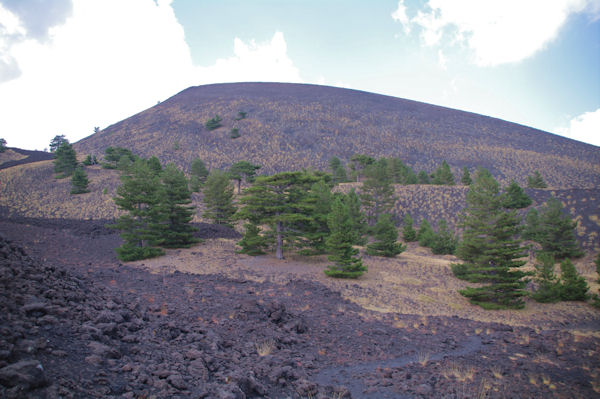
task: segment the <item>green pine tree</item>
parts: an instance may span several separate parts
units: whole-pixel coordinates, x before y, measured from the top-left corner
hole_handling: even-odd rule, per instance
[[[332,175],[332,182],[335,184],[342,183],[347,181],[347,176],[345,167],[342,164],[340,159],[334,156],[329,160],[329,167],[331,171]]]
[[[422,170],[418,172],[417,179],[418,184],[430,184],[430,177],[428,173],[423,170]]]
[[[65,137],[65,135],[56,135],[51,141],[49,145],[50,152],[53,153],[59,148],[61,144],[70,142]]]
[[[312,185],[306,201],[310,204],[312,209],[309,210],[310,220],[299,227],[304,233],[304,235],[308,242],[305,244],[308,248],[303,250],[301,254],[308,255],[318,255],[326,252],[326,239],[330,233],[328,226],[327,219],[331,209],[331,205],[333,201],[333,195],[329,186],[322,179]]]
[[[451,268],[457,277],[472,282],[483,283],[478,287],[469,287],[459,292],[473,303],[488,309],[522,308],[524,303],[521,297],[527,294],[524,290],[526,282],[522,279],[528,274],[518,269],[526,263],[522,259],[525,255],[518,236],[520,232],[520,220],[514,211],[508,211],[503,208],[498,183],[487,170],[480,169],[467,195],[467,205],[462,223],[464,229],[462,241],[457,249],[457,256],[465,262],[461,264],[454,264]]]
[[[256,175],[256,171],[262,167],[259,165],[255,165],[247,161],[240,161],[233,164],[229,170],[230,179],[237,181],[237,193],[240,194],[241,192],[241,184],[242,180],[244,180],[251,183]]]
[[[588,297],[587,292],[589,288],[584,278],[580,276],[572,262],[568,259],[564,259],[560,265],[561,273],[560,280],[561,284],[560,291],[560,298],[565,301],[585,301]]]
[[[363,265],[362,260],[358,255],[358,250],[354,248],[352,244],[355,239],[355,235],[352,229],[352,222],[347,204],[341,198],[337,198],[332,202],[331,211],[328,217],[328,226],[331,232],[326,242],[329,254],[328,259],[335,263],[327,268],[324,272],[327,276],[338,278],[358,278],[367,271],[367,267]]]
[[[377,222],[373,228],[373,234],[375,241],[367,245],[367,254],[373,256],[394,257],[402,252],[406,249],[406,246],[397,242],[398,236],[398,232],[389,214],[381,214],[379,217]]]
[[[4,153],[6,151],[7,147],[7,145],[6,147],[7,142],[4,138],[0,138],[0,153]]]
[[[121,184],[117,189],[117,195],[114,199],[116,206],[127,213],[119,217],[112,227],[121,231],[121,236],[124,242],[121,246],[116,249],[117,255],[122,261],[130,261],[158,256],[165,253],[162,249],[156,247],[159,236],[158,231],[152,227],[157,223],[160,214],[157,210],[162,200],[162,187],[159,176],[151,169],[146,160],[136,159],[131,168],[121,176]]]
[[[304,233],[298,226],[307,225],[311,220],[310,212],[313,208],[308,199],[309,188],[320,179],[305,172],[284,172],[269,176],[260,176],[256,178],[254,184],[245,190],[239,202],[244,205],[237,215],[237,219],[245,219],[253,223],[270,225],[275,241],[276,259],[283,259],[284,244],[293,247],[300,247],[305,240]]]
[[[350,168],[353,172],[354,177],[356,177],[356,182],[360,182],[360,178],[361,178],[364,170],[371,164],[375,163],[375,159],[369,156],[361,154],[354,154],[350,159]]]
[[[436,170],[433,175],[432,183],[439,185],[454,185],[455,183],[454,177],[447,162],[444,160],[440,166]]]
[[[442,218],[438,223],[438,231],[434,235],[431,245],[432,252],[435,254],[452,254],[455,252],[457,244],[457,239],[455,235],[448,229],[447,222]]]
[[[233,188],[230,183],[228,174],[219,170],[215,170],[208,175],[203,191],[203,201],[205,205],[205,210],[202,217],[209,219],[215,224],[230,226],[232,225],[232,217],[236,212],[236,208],[233,204]]]
[[[565,213],[561,202],[554,197],[551,197],[542,208],[540,216],[540,224],[539,233],[537,237],[537,242],[541,245],[543,250],[551,254],[557,259],[563,259],[569,257],[576,258],[582,256],[583,252],[580,248],[575,235],[575,229],[578,223],[571,220],[570,216]]]
[[[417,235],[417,239],[420,246],[425,247],[431,247],[433,243],[435,237],[435,233],[430,224],[425,218],[423,218],[419,227]]]
[[[155,221],[151,226],[159,232],[155,244],[167,248],[177,248],[188,247],[199,241],[194,236],[195,229],[190,223],[195,213],[195,206],[191,205],[191,192],[188,187],[188,181],[183,172],[177,169],[175,165],[169,164],[162,170],[157,170],[156,166],[150,158],[148,164],[153,173],[159,175],[161,182],[160,203],[155,209]]]
[[[539,171],[536,170],[533,176],[529,176],[527,177],[528,183],[528,187],[531,188],[537,188],[542,189],[547,188],[547,185],[544,180]]]
[[[255,224],[250,222],[245,224],[245,232],[242,240],[237,243],[243,248],[238,252],[253,256],[260,255],[264,254],[267,247],[267,241],[260,233],[260,228]]]
[[[196,158],[191,164],[190,175],[190,187],[191,191],[195,192],[199,192],[201,188],[205,183],[207,178],[208,178],[209,172],[204,163],[201,159]]]
[[[360,196],[361,202],[367,216],[367,219],[370,225],[374,225],[381,214],[389,213],[395,203],[396,199],[394,196],[394,188],[391,183],[385,164],[379,163],[373,166],[369,172],[369,176],[363,184]]]
[[[465,166],[462,171],[461,183],[466,186],[468,186],[472,184],[472,179],[470,175],[470,173],[467,167]]]
[[[403,236],[403,240],[406,242],[412,242],[417,241],[417,231],[414,229],[413,224],[414,222],[412,218],[409,213],[406,213],[403,219],[403,230],[402,234]]]
[[[518,184],[516,181],[512,180],[508,187],[506,189],[503,204],[504,207],[508,209],[520,209],[528,207],[532,203],[531,199]]]
[[[551,254],[542,252],[538,255],[536,264],[534,265],[535,269],[535,280],[537,284],[537,290],[530,296],[538,302],[547,303],[560,301],[561,297],[561,286],[558,278],[554,272],[555,261]]]
[[[89,192],[88,187],[89,181],[86,173],[82,167],[78,166],[73,173],[71,180],[72,187],[70,193],[73,194],[80,194]]]
[[[75,170],[77,166],[77,162],[76,153],[71,144],[67,141],[63,141],[54,153],[54,171],[57,175],[57,178],[64,178],[72,175]]]
[[[540,222],[539,212],[535,208],[531,208],[528,212],[525,217],[525,224],[522,233],[522,239],[527,240],[538,242],[540,239],[540,235],[541,231]]]
[[[365,215],[361,208],[361,203],[359,197],[353,188],[349,193],[341,198],[348,207],[349,216],[352,224],[352,229],[354,236],[353,245],[357,245],[361,246],[366,244],[366,236],[368,228]]]

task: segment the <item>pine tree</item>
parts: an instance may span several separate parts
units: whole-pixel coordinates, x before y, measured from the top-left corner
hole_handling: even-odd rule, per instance
[[[243,248],[238,252],[253,256],[260,255],[264,254],[267,246],[267,240],[260,235],[260,228],[256,224],[249,222],[244,225],[245,229],[244,235],[241,241],[237,244]]]
[[[417,235],[417,239],[420,246],[427,247],[431,247],[435,236],[435,233],[432,228],[429,222],[424,218],[423,218],[419,227]]]
[[[334,184],[342,183],[347,181],[346,169],[342,164],[340,159],[334,156],[329,160],[329,167],[331,171],[332,175],[332,180]]]
[[[316,255],[325,253],[326,249],[325,241],[330,233],[327,222],[327,217],[330,212],[333,199],[333,195],[330,188],[322,179],[312,185],[306,201],[310,204],[312,209],[309,210],[310,220],[299,228],[304,232],[304,237],[308,240],[307,245],[308,249],[303,250],[302,253],[306,255]]]
[[[461,183],[466,186],[468,186],[472,184],[472,179],[470,175],[470,173],[467,167],[465,166],[462,171]]]
[[[454,185],[455,183],[454,177],[447,162],[444,160],[440,166],[436,170],[433,175],[432,183],[438,185]]]
[[[277,259],[283,259],[283,253],[284,243],[290,246],[297,246],[298,242],[303,236],[304,232],[296,227],[310,223],[311,218],[310,213],[312,206],[307,200],[309,189],[319,178],[305,172],[284,172],[269,176],[258,176],[253,185],[245,190],[240,202],[244,205],[237,215],[237,219],[245,219],[256,224],[267,224],[271,226],[275,241]]]
[[[209,174],[209,172],[205,165],[205,164],[202,160],[197,158],[192,162],[191,166],[190,175],[191,175],[190,180],[190,189],[194,192],[199,192],[201,187],[204,185]]]
[[[406,249],[406,246],[397,242],[398,236],[398,232],[389,214],[380,215],[376,224],[373,228],[373,234],[375,241],[367,245],[367,254],[374,256],[394,257],[402,252]]]
[[[188,187],[188,182],[183,172],[177,169],[175,165],[169,164],[162,170],[157,170],[156,166],[150,159],[148,163],[152,173],[160,175],[162,185],[160,205],[156,207],[155,221],[151,227],[157,229],[159,236],[155,242],[159,246],[167,248],[177,248],[188,247],[197,242],[193,234],[196,230],[190,223],[195,213],[195,207],[191,203],[191,192]]]
[[[551,197],[542,209],[540,217],[540,227],[537,242],[541,245],[543,250],[550,253],[557,259],[563,259],[569,257],[577,258],[583,255],[583,251],[579,247],[575,234],[575,230],[577,223],[570,218],[563,210],[562,203],[554,197]]]
[[[152,226],[158,222],[157,217],[157,209],[161,203],[162,189],[160,178],[150,167],[144,159],[137,159],[129,170],[121,176],[122,183],[117,189],[117,195],[114,200],[119,209],[128,212],[119,218],[112,227],[121,231],[121,236],[125,243],[116,249],[117,255],[122,261],[130,261],[163,255],[164,251],[156,246],[159,236],[157,231]]]
[[[417,241],[417,231],[414,229],[413,224],[414,223],[412,218],[409,213],[406,213],[403,219],[403,240],[406,242],[412,242]]]
[[[231,226],[232,218],[236,211],[233,201],[233,188],[230,183],[228,174],[219,170],[214,170],[207,178],[203,192],[204,196],[203,201],[205,205],[205,211],[202,216],[211,220],[215,224]]]
[[[350,167],[353,173],[356,178],[356,182],[359,182],[363,171],[371,164],[375,163],[375,159],[369,156],[361,154],[355,154],[350,158],[351,164],[350,162]]]
[[[525,225],[522,234],[522,238],[525,240],[529,240],[538,242],[540,238],[540,233],[541,229],[540,224],[540,218],[537,209],[531,208],[528,212],[525,217]]]
[[[517,237],[520,231],[519,220],[515,211],[507,211],[502,206],[502,197],[499,193],[499,185],[487,170],[478,170],[476,178],[467,195],[467,205],[462,223],[464,230],[463,239],[457,250],[457,254],[465,263],[452,265],[452,270],[457,277],[471,282],[484,283],[479,287],[469,287],[459,292],[473,303],[488,309],[522,308],[525,302],[520,298],[526,294],[523,289],[526,282],[522,279],[528,274],[518,269],[527,262],[520,259],[525,255]]]
[[[51,141],[49,145],[50,152],[54,153],[63,143],[67,143],[69,142],[65,137],[65,135],[56,135]]]
[[[454,234],[448,229],[447,222],[442,218],[438,223],[438,231],[434,234],[433,239],[431,243],[431,249],[434,254],[452,254],[455,252],[457,244],[457,240]]]
[[[547,188],[547,185],[541,175],[539,171],[536,170],[533,176],[529,176],[527,177],[528,183],[528,187],[531,188],[541,188],[539,189]]]
[[[1,153],[5,152],[7,148],[6,146],[7,142],[4,138],[0,138],[0,153]]]
[[[598,275],[597,283],[599,283],[600,285],[600,254],[599,252],[595,260],[596,270],[596,271]],[[597,294],[593,294],[592,298],[593,300],[592,305],[597,308],[600,308],[600,296]],[[600,292],[600,287],[599,289],[599,294]]]
[[[72,187],[70,193],[73,194],[80,194],[89,192],[88,187],[89,181],[86,173],[82,167],[78,166],[73,173],[71,181]]]
[[[57,175],[57,178],[64,178],[72,175],[76,168],[77,164],[76,153],[71,144],[67,141],[63,141],[60,145],[56,150],[54,154],[54,171]]]
[[[255,165],[247,161],[241,161],[233,164],[229,170],[230,179],[237,181],[237,193],[240,194],[241,192],[241,183],[243,179],[247,182],[253,182],[257,170],[262,167],[259,165]]]
[[[352,223],[349,212],[348,205],[343,202],[340,198],[336,198],[332,204],[331,208],[331,212],[328,217],[328,226],[331,232],[326,242],[329,254],[328,259],[335,263],[328,267],[324,272],[327,276],[338,278],[357,278],[367,271],[367,267],[362,264],[362,259],[358,256],[358,250],[352,247],[352,243],[355,239],[355,235],[352,230]]]
[[[361,208],[361,203],[359,197],[353,188],[349,193],[341,198],[348,207],[349,216],[352,224],[352,229],[354,236],[353,245],[359,245],[361,246],[366,244],[366,235],[368,227],[365,215]]]
[[[560,282],[554,271],[555,260],[550,254],[542,252],[538,255],[536,264],[534,265],[535,269],[535,280],[538,286],[535,292],[531,295],[534,300],[544,303],[557,302],[561,300],[561,289]]]
[[[418,172],[417,178],[418,184],[430,184],[430,178],[428,173],[423,170],[422,170]]]
[[[128,149],[120,147],[110,147],[110,146],[105,149],[104,161],[101,166],[106,169],[118,169],[123,171],[133,164],[137,157]]]
[[[363,183],[362,190],[360,197],[362,205],[366,212],[369,224],[372,225],[376,222],[381,214],[388,213],[394,205],[396,200],[394,196],[394,188],[388,175],[386,165],[378,162],[370,171],[368,179]]]
[[[513,179],[506,189],[503,204],[504,207],[508,209],[520,209],[528,207],[532,203],[531,199],[518,184]]]
[[[561,299],[565,301],[585,301],[588,297],[587,292],[589,288],[584,278],[579,275],[574,265],[569,259],[564,259],[560,265],[561,272],[560,281],[561,281],[560,294]]]

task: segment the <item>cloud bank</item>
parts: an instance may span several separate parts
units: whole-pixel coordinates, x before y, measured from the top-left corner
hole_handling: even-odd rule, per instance
[[[170,0],[74,0],[71,8],[68,1],[50,2],[58,7],[52,17],[36,21],[27,7],[20,9],[5,1],[0,4],[0,107],[3,111],[0,120],[0,135],[7,140],[9,146],[33,149],[44,149],[55,135],[64,134],[73,142],[91,134],[95,126],[105,127],[153,105],[190,86],[216,82],[251,81],[301,81],[299,72],[287,55],[287,48],[283,33],[277,31],[271,40],[265,43],[245,42],[235,37],[232,57],[216,60],[215,65],[197,66],[193,64],[183,28],[176,19]]]
[[[558,134],[580,141],[592,144],[596,146],[600,147],[600,109],[595,110],[597,111],[587,112],[572,119],[567,127],[560,127],[555,129]]]
[[[600,18],[600,0],[514,0],[492,1],[470,0],[430,0],[410,18],[404,0],[400,0],[396,9],[391,15],[394,20],[401,23],[405,32],[420,32],[421,41],[427,46],[463,46],[469,48],[473,54],[471,62],[479,66],[488,67],[521,61],[541,50],[555,39],[570,15],[580,13],[586,13],[593,19]]]

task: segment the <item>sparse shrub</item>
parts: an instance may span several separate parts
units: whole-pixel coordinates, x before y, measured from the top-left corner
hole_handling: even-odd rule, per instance
[[[180,145],[179,141],[176,141],[174,142],[172,147],[173,151],[178,151],[180,149]]]
[[[375,241],[367,245],[367,254],[374,256],[394,257],[402,252],[406,249],[406,246],[397,242],[398,232],[389,214],[380,215],[376,224],[372,229]]]
[[[587,298],[588,285],[583,277],[579,275],[574,265],[569,259],[565,259],[560,263],[561,272],[560,283],[561,281],[560,294],[560,298],[565,301],[585,301]]]
[[[233,139],[239,138],[241,135],[238,128],[232,128],[229,133],[230,138]]]
[[[235,119],[237,121],[244,119],[247,117],[247,112],[243,111],[239,111],[236,116]]]
[[[205,127],[210,131],[214,130],[222,126],[221,124],[222,120],[222,118],[218,115],[214,115],[216,116],[210,119],[205,123]]]
[[[82,163],[83,165],[87,166],[91,166],[93,163],[92,156],[89,154],[88,154]]]
[[[124,171],[133,164],[137,157],[128,149],[120,147],[107,147],[105,150],[105,154],[104,158],[105,162],[102,163],[102,167],[106,169],[118,169]]]

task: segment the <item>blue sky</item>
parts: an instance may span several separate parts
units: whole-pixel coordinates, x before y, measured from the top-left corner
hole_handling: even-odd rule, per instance
[[[217,82],[256,81],[302,82],[346,87],[417,100],[496,117],[600,145],[600,0],[514,0],[492,1],[470,0],[285,1],[109,0],[0,0],[0,135],[12,146],[43,150],[55,134],[65,134],[72,142],[91,134],[95,125],[103,128],[157,103],[189,86]]]

